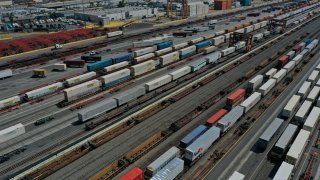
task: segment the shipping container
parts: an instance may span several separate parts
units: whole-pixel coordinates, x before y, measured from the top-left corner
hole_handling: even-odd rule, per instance
[[[133,66],[131,66],[131,72],[132,76],[135,76],[133,77],[144,74],[151,71],[155,69],[155,62],[154,60],[150,60]]]
[[[18,96],[13,96],[15,97],[11,97],[3,100],[0,100],[0,110],[10,107],[14,106],[20,103],[20,97]]]
[[[68,65],[64,64],[57,63],[53,65],[52,68],[54,71],[66,71],[67,70],[67,66]]]
[[[285,118],[288,118],[292,116],[296,110],[298,106],[301,99],[301,96],[297,95],[293,95],[288,102],[284,108],[282,112],[282,116]]]
[[[284,55],[280,57],[278,61],[279,66],[283,67],[289,60],[289,57],[286,55]]]
[[[133,54],[131,53],[125,53],[117,55],[113,57],[112,56],[113,64],[115,64],[127,61],[131,61],[133,58]]]
[[[286,55],[288,56],[289,60],[292,60],[293,59],[295,55],[295,51],[289,51]]]
[[[23,124],[20,123],[15,125],[2,130],[0,130],[0,143],[2,143],[17,137],[25,133],[25,128]]]
[[[187,66],[184,67],[179,69],[173,72],[169,73],[169,74],[172,78],[172,80],[175,80],[190,73],[191,71],[191,67]]]
[[[205,132],[208,128],[204,125],[199,125],[198,127],[194,129],[183,138],[180,142],[180,147],[185,148],[187,147],[192,143],[199,137],[203,134],[205,133]]]
[[[95,79],[75,86],[64,90],[64,95],[65,101],[69,102],[72,101],[79,99],[90,94],[92,94],[100,90],[101,83],[100,81]]]
[[[25,92],[25,97],[29,100],[37,98],[54,93],[63,88],[63,84],[61,82],[57,82],[57,83],[52,84],[41,88],[30,91],[26,93]]]
[[[306,145],[307,145],[310,133],[311,132],[301,129],[299,133],[295,139],[287,154],[286,153],[286,158],[285,160],[286,162],[291,164],[295,166],[299,162],[301,155],[303,155],[304,150]]]
[[[87,73],[86,73],[82,75],[77,76],[66,80],[66,84],[69,88],[70,87],[74,85],[78,84],[93,78],[96,76],[96,72],[89,72]]]
[[[101,70],[108,66],[111,66],[113,64],[113,60],[110,58],[105,60],[104,60],[93,63],[87,65],[87,69],[90,73],[90,71],[94,71]]]
[[[309,52],[308,49],[305,49],[301,51],[300,55],[304,56],[305,55]]]
[[[189,45],[193,45],[204,40],[204,38],[202,37],[200,37],[189,41]]]
[[[276,80],[274,79],[270,79],[259,88],[258,92],[262,94],[262,96],[266,96],[266,93],[267,95],[274,86],[275,88],[276,82]]]
[[[214,126],[210,128],[205,132],[205,133],[198,138],[190,145],[185,149],[185,158],[188,163],[192,164],[198,157],[202,156],[215,141],[219,139],[220,135],[220,129]]]
[[[317,124],[320,117],[320,108],[315,106],[314,106],[311,111],[306,120],[303,126],[303,129],[310,132],[312,134],[316,125]]]
[[[211,45],[211,42],[207,40],[205,41],[203,41],[199,43],[195,44],[197,52],[197,53],[201,53],[205,51],[205,49]]]
[[[263,75],[256,75],[255,77],[248,82],[247,87],[247,92],[250,94],[258,89],[261,84],[262,84],[263,80]]]
[[[216,125],[218,121],[219,120],[225,115],[226,115],[228,111],[224,109],[220,109],[219,111],[212,116],[206,121],[206,125],[211,126]]]
[[[298,91],[297,94],[301,96],[302,98],[302,99],[306,97],[308,95],[309,91],[311,88],[311,82],[307,81],[305,81]]]
[[[253,37],[253,41],[256,42],[260,42],[263,38],[263,34],[261,33],[256,33],[258,34],[254,34]]]
[[[135,57],[134,60],[135,63],[139,63],[150,59],[154,57],[155,57],[155,53],[150,53],[137,57]]]
[[[168,53],[172,52],[173,48],[172,47],[168,47],[168,48],[163,49],[156,51],[155,52],[156,57],[157,56],[161,56]]]
[[[286,69],[288,73],[293,70],[293,69],[295,66],[296,62],[295,61],[291,61],[287,63],[283,68],[284,69]]]
[[[78,114],[78,120],[81,122],[85,122],[91,119],[101,115],[117,107],[117,103],[115,99],[107,99],[94,104],[81,110]]]
[[[245,47],[246,43],[245,41],[241,41],[237,42],[234,46],[236,47],[236,51],[237,50],[241,49]]]
[[[236,48],[235,50],[235,47],[231,47],[221,50],[222,57],[226,56],[235,52]]]
[[[242,174],[236,171],[235,170],[231,176],[230,176],[228,180],[244,180],[245,179],[245,175]]]
[[[237,30],[234,32],[240,33],[244,33],[244,29],[242,28]]]
[[[146,94],[146,90],[145,87],[141,86],[143,87],[136,87],[119,94],[115,98],[117,101],[117,105],[120,106],[129,102],[135,100],[141,96],[145,95]]]
[[[270,36],[271,32],[270,34],[270,31],[266,31],[268,30],[265,31],[261,34],[263,34],[263,37],[267,37]]]
[[[244,99],[246,94],[246,90],[241,88],[239,89],[229,96],[227,98],[226,105],[229,110],[241,103]]]
[[[180,151],[177,147],[173,146],[158,158],[152,162],[152,163],[147,166],[146,170],[146,174],[149,176],[153,176],[159,172],[162,169],[172,160],[175,158],[180,157]]]
[[[249,26],[248,26],[244,28],[244,33],[249,33],[253,31],[254,29],[253,30],[253,25]]]
[[[33,72],[33,76],[38,77],[46,77],[48,75],[48,71],[45,69],[34,69]]]
[[[244,113],[244,107],[238,105],[238,106],[235,107],[223,117],[222,118],[222,119],[218,121],[217,127],[219,127],[220,128],[222,133],[224,133],[230,129],[242,116]]]
[[[159,50],[167,48],[172,46],[173,44],[174,43],[170,40],[168,41],[166,41],[159,44],[157,44],[157,50]]]
[[[142,49],[138,50],[137,50],[132,53],[134,53],[134,57],[142,56],[143,55],[154,52],[156,49],[153,47],[149,47],[145,48]]]
[[[262,21],[261,23],[260,21],[260,26],[261,28],[267,26],[268,21]]]
[[[277,73],[277,69],[273,68],[271,69],[265,74],[266,78],[266,79],[270,79],[272,77]]]
[[[120,83],[129,79],[130,79],[130,70],[128,69],[123,69],[107,75],[103,76],[100,78],[102,83],[102,87],[110,87]]]
[[[118,63],[104,68],[104,69],[106,72],[110,72],[120,69],[124,67],[127,67],[129,64],[130,63],[126,61],[124,62]]]
[[[221,58],[221,54],[218,50],[217,52],[214,52],[209,54],[204,57],[208,65],[209,64],[215,64],[219,62],[217,61]]]
[[[194,72],[200,69],[206,65],[206,61],[208,61],[204,58],[200,58],[200,59],[194,61],[189,64],[189,68],[190,67],[192,72]]]
[[[292,50],[296,53],[294,54],[299,54],[303,48],[302,47],[302,46],[298,44],[299,45],[294,46]]]
[[[281,160],[290,146],[298,130],[298,126],[291,124],[289,124],[286,128],[285,130],[276,143],[273,147],[269,154],[269,157],[274,160]]]
[[[184,59],[196,54],[196,46],[192,45],[194,46],[190,46],[186,48],[179,50],[180,58],[180,59]]]
[[[218,48],[215,46],[210,46],[206,48],[205,48],[204,52],[206,53],[204,54],[208,54],[216,50]]]
[[[260,101],[261,97],[261,93],[255,92],[251,95],[240,104],[240,106],[244,107],[245,109],[245,113],[246,113],[252,108]]]
[[[260,23],[255,23],[257,24],[253,24],[253,29],[256,30],[260,29]]]
[[[136,167],[134,168],[124,175],[120,177],[120,180],[144,180],[144,172],[139,168]]]
[[[281,165],[275,175],[273,179],[274,180],[290,180],[292,176],[292,174],[294,167],[293,165],[283,161],[281,164]]]
[[[66,67],[74,67],[81,68],[85,66],[85,61],[83,60],[66,60],[62,62],[64,63],[68,66]]]
[[[170,161],[167,165],[154,176],[149,180],[173,180],[183,171],[184,167],[184,161],[182,159],[178,158],[174,158],[174,159]]]
[[[111,38],[112,37],[119,36],[123,35],[123,31],[115,31],[107,33],[107,37]]]
[[[272,78],[276,80],[278,84],[282,79],[284,79],[287,73],[287,70],[286,69],[282,69],[278,71]]]
[[[225,37],[223,36],[219,36],[212,39],[212,44],[215,46],[217,46],[223,43],[224,43],[225,39]]]
[[[160,56],[160,65],[163,66],[167,65],[179,60],[179,52],[175,51],[177,52],[173,52],[162,56]]]
[[[226,31],[223,30],[215,32],[215,36],[219,36],[224,34],[225,32]]]
[[[181,43],[173,46],[173,50],[176,51],[184,48],[188,46],[188,44],[186,41],[185,43]]]
[[[312,102],[314,102],[318,99],[320,91],[320,87],[316,86],[314,86],[307,97],[307,101],[308,100]]]
[[[230,39],[230,34],[232,33],[226,33],[225,35],[224,33],[225,41],[226,42],[228,42],[226,41]]]
[[[257,144],[258,146],[261,150],[265,150],[269,144],[269,143],[275,135],[281,126],[284,121],[284,120],[279,118],[275,118],[265,131],[263,133],[260,137]]]
[[[7,77],[12,77],[13,75],[13,73],[11,69],[4,69],[6,70],[1,70],[0,73],[0,79],[9,78]]]
[[[310,83],[315,84],[318,79],[319,73],[320,72],[315,70],[313,71],[312,72],[308,78],[307,81],[312,82]]]
[[[203,36],[204,40],[208,40],[214,38],[212,37],[216,37],[215,36],[214,32],[213,34],[210,34]]]
[[[146,83],[145,86],[147,91],[151,91],[160,87],[167,84],[172,81],[172,76],[168,75],[164,75],[164,76],[158,78]]]
[[[294,117],[295,121],[296,121],[300,124],[304,124],[303,123],[310,111],[312,107],[312,102],[307,100],[305,100],[297,112]]]

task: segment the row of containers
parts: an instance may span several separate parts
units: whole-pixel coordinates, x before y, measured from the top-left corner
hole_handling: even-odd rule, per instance
[[[119,94],[118,97],[99,102],[94,106],[89,107],[78,113],[79,121],[84,122],[96,117],[117,107],[121,106],[146,94],[146,93],[178,79],[188,74],[196,71],[208,64],[216,64],[221,57],[229,55],[243,48],[245,43],[239,42],[236,46],[227,48],[217,52],[217,47],[212,45],[204,49],[205,56],[191,64],[162,77],[156,79],[150,82],[146,83],[144,87],[137,87]],[[101,90],[101,87],[107,87],[119,83],[123,80],[128,78],[129,71],[133,71],[128,69],[124,69],[115,73],[119,75],[111,74],[107,75],[107,77],[102,77],[98,80],[93,78],[97,77],[97,72],[91,72],[75,77],[68,79],[65,81],[56,83],[25,93],[22,98],[20,96],[16,96],[0,101],[0,109],[3,109],[17,105],[23,101],[22,99],[29,100],[34,99],[57,92],[64,88],[68,88],[64,90],[65,101],[73,101],[89,94]],[[152,71],[159,62],[153,60],[149,60],[131,67],[137,72],[132,74],[140,75]],[[25,131],[19,129],[24,129],[24,125],[18,125],[18,128],[14,126],[3,130],[0,132],[7,132],[2,136],[9,136],[6,138],[2,138],[7,140],[18,136],[24,133]],[[300,54],[301,55],[301,59],[296,57],[292,60],[297,61],[302,59],[303,55],[309,51],[306,49],[310,48],[316,43],[310,43],[311,39],[305,39],[307,48],[305,49],[296,47],[298,48],[295,50],[303,49]],[[224,35],[212,38],[213,45],[214,44],[228,37],[228,35]],[[198,43],[206,38],[202,37],[183,44]],[[191,45],[192,46],[183,49],[185,53],[187,48],[193,47],[196,45]],[[111,66],[105,68],[107,72]],[[180,44],[180,48],[185,47]],[[280,63],[283,60],[279,60]]]
[[[278,84],[280,83],[293,68],[285,67],[288,63],[284,66],[271,69],[263,75],[257,75],[248,82],[246,89],[240,88],[228,97],[224,108],[220,110],[210,117],[204,125],[199,125],[183,138],[181,140],[178,148],[174,146],[172,147],[146,167],[145,173],[142,169],[136,167],[120,178],[122,180],[131,180],[133,179],[142,180],[146,177],[154,180],[163,179],[175,179],[182,173],[185,165],[192,165],[223,135],[238,121],[246,114],[264,97]],[[287,134],[294,134],[291,130],[297,131],[299,125],[290,124],[277,142],[270,154],[271,157],[281,160],[289,146],[290,148],[286,155],[286,162],[282,163],[292,163],[290,174],[293,168],[298,162],[302,154],[310,134],[313,130],[320,116],[320,107],[314,107],[311,111],[311,104],[316,103],[316,99],[320,93],[320,86],[315,86],[312,91],[318,92],[310,92],[309,98],[313,97],[313,101],[308,102],[310,105],[306,106],[306,100],[296,114],[294,118],[298,122],[303,124],[303,128],[296,138],[291,147],[287,143],[283,148],[284,140],[288,138]],[[269,143],[285,120],[286,119],[276,118],[260,137],[257,143],[259,148],[265,150]],[[314,39],[310,44],[303,42],[306,46],[295,52],[295,56],[290,62],[294,62],[294,67],[298,65],[302,59],[296,61],[295,57],[300,55],[302,51],[307,50],[308,54],[314,47],[318,45],[318,40]],[[308,78],[306,82],[315,83],[320,83],[319,77],[320,63]],[[287,107],[291,107],[291,114],[297,108],[297,104],[293,107],[291,99],[282,112],[282,116],[287,119],[288,118]],[[236,172],[231,175],[230,179],[245,179],[245,175]],[[283,171],[283,164],[274,179],[279,179],[283,173],[287,173],[287,171]],[[306,112],[311,112],[305,122],[300,119],[300,111],[304,113],[303,117],[306,118]],[[301,56],[306,57],[307,53]],[[298,101],[294,105],[299,103],[300,97]],[[295,139],[291,137],[289,141]]]

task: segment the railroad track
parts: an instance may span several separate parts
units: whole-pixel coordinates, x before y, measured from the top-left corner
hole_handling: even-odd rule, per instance
[[[129,127],[126,123],[124,123],[120,125],[122,126],[120,127],[126,127],[127,130],[128,126],[130,129],[131,124]],[[110,134],[109,132],[108,137],[113,136],[115,136],[119,133]],[[109,140],[102,140],[104,141],[101,140],[99,141],[95,141],[98,143],[105,142]],[[115,130],[115,132],[118,132],[122,130],[119,126],[118,129]],[[95,143],[91,143],[95,146],[98,144]],[[54,171],[52,166],[51,168],[50,166],[50,169]],[[37,173],[42,174],[40,172]],[[78,152],[77,154],[79,154]]]

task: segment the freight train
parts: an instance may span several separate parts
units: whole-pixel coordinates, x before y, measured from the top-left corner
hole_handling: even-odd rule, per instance
[[[242,117],[266,95],[275,85],[267,82],[273,79],[278,84],[280,81],[275,72],[272,76],[265,74],[266,77],[256,76],[248,83],[247,88],[249,94],[246,93],[246,89],[240,88],[227,98],[226,107],[231,110],[222,109],[208,119],[205,125],[200,125],[197,127],[183,138],[181,140],[179,145],[180,149],[173,146],[167,151],[154,161],[148,165],[144,174],[142,170],[137,167],[123,176],[124,178],[135,171],[139,172],[141,179],[143,179],[144,175],[152,179],[157,179],[158,176],[173,177],[173,179],[183,172],[184,167],[180,168],[168,168],[178,159],[184,164],[192,165],[222,136]],[[276,118],[265,131],[258,140],[258,147],[265,149],[268,144],[272,139],[284,121],[280,118]],[[270,156],[281,157],[288,147],[288,139],[286,138],[292,139],[296,131],[297,126],[293,125],[290,125],[285,132],[285,140],[279,140]],[[320,112],[320,108],[315,107],[313,114],[310,113],[310,118],[306,124],[304,129],[307,129],[313,131],[316,120],[319,118]],[[304,147],[309,134],[303,132],[306,130],[301,130],[291,149],[295,148]],[[286,161],[295,164],[300,156],[295,155],[293,149],[288,151]],[[269,84],[270,88],[262,88],[265,84]],[[269,78],[263,85],[261,78],[265,80]],[[163,176],[163,171],[169,172]],[[302,141],[302,145],[298,143]],[[318,41],[315,39],[314,43]],[[250,97],[245,98],[248,95]]]

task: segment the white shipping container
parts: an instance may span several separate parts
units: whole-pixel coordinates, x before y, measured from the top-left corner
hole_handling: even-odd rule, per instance
[[[249,92],[253,92],[257,90],[260,85],[262,84],[263,80],[263,75],[256,75],[255,77],[248,82],[247,88]]]
[[[267,79],[268,77],[268,79],[272,77],[277,73],[277,69],[274,68],[270,69],[265,75]]]
[[[15,125],[2,130],[0,130],[0,143],[2,143],[14,138],[15,138],[25,133],[25,128],[23,124],[20,123]]]
[[[64,64],[57,63],[53,65],[52,68],[54,70],[59,71],[63,71],[67,70],[67,66],[68,65]]]
[[[188,46],[188,44],[186,41],[185,43],[181,43],[173,46],[174,47],[172,47],[174,51],[175,49],[175,51],[183,48]]]
[[[206,48],[205,49],[205,54],[208,54],[216,50],[218,48],[215,46],[210,46]]]
[[[253,36],[253,41],[255,41],[255,42],[259,41],[263,38],[263,34],[262,33],[258,33],[254,35]]]
[[[162,169],[154,176],[149,180],[172,180],[176,179],[177,176],[182,173],[182,172],[184,168],[184,161],[182,159],[178,158],[175,158],[171,161]]]
[[[244,29],[242,28],[243,29],[239,29],[234,32],[243,33],[244,33]]]
[[[10,107],[11,107],[19,103],[20,103],[20,97],[18,96],[13,96],[15,97],[11,97],[0,101],[0,110]]]
[[[287,63],[283,68],[284,69],[288,70],[286,71],[289,72],[292,70],[293,70],[293,69],[295,66],[296,62],[295,61],[291,61]]]
[[[77,76],[66,80],[67,86],[69,86],[69,87],[74,85],[77,84],[81,83],[92,78],[96,76],[96,72],[90,72],[86,73],[82,75]]]
[[[272,78],[276,79],[277,83],[278,83],[286,76],[287,72],[287,70],[286,69],[282,69],[278,71]]]
[[[110,66],[104,68],[105,71],[108,72],[114,71],[127,66],[129,65],[129,62],[127,61],[123,61],[125,62],[121,62]]]
[[[209,54],[204,57],[206,60],[208,64],[213,64],[217,63],[218,59],[222,58],[221,57],[221,54],[218,50],[217,52],[214,52]]]
[[[268,37],[270,35],[270,31],[264,31],[263,33],[263,37]]]
[[[191,72],[191,68],[190,66],[186,66],[184,67],[179,69],[173,72],[172,72],[168,74],[172,76],[172,80],[175,80],[190,73]]]
[[[192,40],[190,40],[190,44],[195,44],[204,40],[204,38],[202,37],[197,38]]]
[[[257,24],[253,24],[253,28],[254,30],[258,30],[260,27],[260,23],[255,23]]]
[[[306,99],[300,107],[296,114],[295,113],[294,119],[298,122],[302,124],[310,111],[312,106],[312,102],[307,100]]]
[[[245,47],[246,43],[245,41],[240,41],[235,44],[236,50],[238,50]]]
[[[283,161],[281,164],[281,165],[278,170],[273,179],[274,180],[290,180],[291,178],[291,174],[293,170],[294,166],[288,163]]]
[[[80,98],[98,91],[100,89],[101,83],[100,81],[95,79],[75,86],[64,90],[64,96],[66,101],[69,102]]]
[[[217,36],[224,34],[226,32],[223,30],[219,31],[214,34]]]
[[[203,36],[204,39],[207,40],[211,39],[216,35],[214,34],[211,34]]]
[[[130,70],[128,69],[123,69],[118,71],[117,71],[107,75],[101,77],[101,81],[104,87],[105,86],[111,86],[120,82],[129,78],[130,76]]]
[[[55,92],[56,92],[62,88],[63,88],[63,84],[61,82],[57,82],[57,83],[52,84],[41,88],[30,91],[26,93],[25,94],[26,98],[31,99],[37,98],[43,96],[51,94]]]
[[[313,107],[303,126],[303,129],[310,132],[312,134],[316,124],[317,124],[318,121],[320,116],[320,108],[318,107]]]
[[[300,158],[304,151],[305,147],[307,144],[309,138],[310,132],[305,130],[301,129],[299,133],[291,146],[286,156],[286,160],[285,161],[295,166],[299,162]]]
[[[172,49],[172,47],[168,47],[168,48],[163,49],[156,51],[155,50],[155,55],[158,56],[159,56],[172,52],[173,47]]]
[[[212,44],[216,46],[220,45],[220,44],[224,43],[224,38],[226,37],[222,36],[219,36],[212,39]]]
[[[155,51],[154,47],[146,47],[148,48],[139,49],[141,50],[134,51],[134,57],[142,56],[143,55],[154,52]]]
[[[172,77],[170,75],[167,75],[163,76],[152,81],[146,83],[145,86],[147,91],[151,91],[164,85],[167,84],[172,81]]]
[[[0,79],[2,79],[13,76],[13,73],[11,69],[7,69],[5,70],[1,70],[0,73]]]
[[[311,82],[307,81],[305,81],[298,91],[297,94],[301,96],[303,98],[305,98],[307,95],[311,87]]]
[[[179,49],[179,54],[182,55],[189,53],[193,51],[196,51],[196,46],[194,45],[187,47],[180,50]]]
[[[297,95],[293,95],[288,102],[284,108],[282,112],[282,116],[286,118],[287,118],[291,117],[294,113],[294,112],[298,106],[301,99],[301,96]]]
[[[308,78],[307,81],[311,82],[313,85],[318,79],[319,73],[320,72],[315,70],[313,71],[312,72]]]
[[[314,86],[307,97],[307,100],[314,102],[319,96],[320,91],[320,87],[316,86]]]
[[[230,39],[230,34],[232,33],[226,33],[228,34],[224,34],[225,40],[226,41],[228,39]]]
[[[160,57],[160,64],[163,66],[174,62],[179,60],[179,52],[175,51],[176,52],[173,52],[169,54],[161,56]]]
[[[251,32],[255,29],[253,29],[253,25],[249,26],[248,26],[244,28],[244,32],[247,33]]]
[[[270,79],[259,88],[258,92],[262,94],[262,96],[266,96],[270,91],[276,84],[276,80],[274,79]]]
[[[266,26],[268,21],[262,21],[261,23],[260,21],[260,26],[261,28]]]
[[[221,50],[221,53],[222,57],[226,56],[235,52],[235,47],[231,47]]]
[[[245,109],[245,113],[247,112],[259,102],[261,98],[261,93],[255,92],[251,95],[240,104],[240,106],[244,107]]]
[[[290,51],[286,54],[289,58],[289,60],[292,60],[295,55],[295,51]]]
[[[305,49],[301,51],[300,55],[304,56],[306,54],[309,52],[308,49]]]
[[[107,37],[110,37],[119,36],[123,34],[123,31],[115,31],[107,33]]]
[[[244,180],[245,178],[246,177],[242,174],[236,171],[234,172],[233,173],[229,178],[228,180]]]
[[[145,73],[151,71],[155,69],[155,62],[154,60],[150,60],[133,66],[131,66],[131,73],[133,77],[134,75],[134,77]]]
[[[138,57],[133,58],[135,59],[133,60],[137,63],[150,59],[156,56],[155,55],[154,53],[149,53]]]

